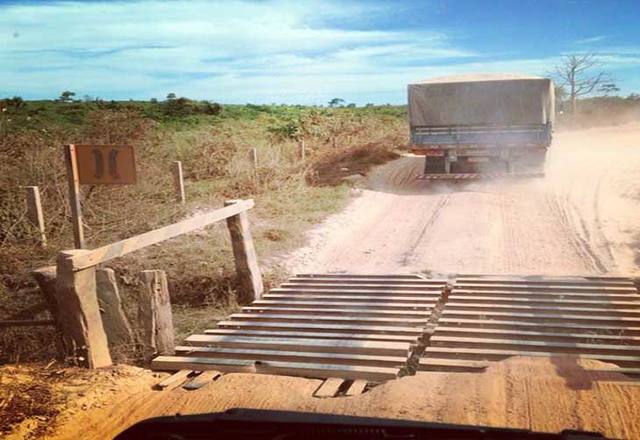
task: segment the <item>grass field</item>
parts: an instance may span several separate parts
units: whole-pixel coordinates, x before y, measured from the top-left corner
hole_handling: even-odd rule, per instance
[[[401,107],[330,108],[291,106],[224,106],[174,100],[174,102],[68,102],[39,101],[0,105],[4,110],[0,115],[0,268],[0,319],[46,318],[48,312],[42,307],[42,298],[28,272],[54,262],[57,251],[73,247],[61,146],[66,143],[117,143],[134,145],[138,172],[138,185],[113,187],[83,186],[83,210],[88,247],[92,248],[159,227],[200,212],[220,207],[225,199],[254,198],[257,206],[250,212],[251,226],[267,286],[285,276],[275,259],[303,243],[305,231],[345,205],[349,195],[349,185],[343,177],[364,173],[372,166],[397,157],[396,151],[406,144],[405,108]],[[205,229],[135,253],[109,263],[115,269],[127,311],[135,325],[135,294],[138,287],[137,272],[146,269],[161,269],[167,271],[178,340],[234,309],[237,285],[228,235],[224,222]],[[51,328],[0,329],[0,361],[48,359],[54,357]],[[44,249],[37,244],[33,227],[28,223],[23,188],[26,184],[40,186],[49,246]],[[173,160],[182,161],[186,179],[187,205],[176,203],[169,169]],[[255,147],[259,161],[255,167],[249,153]],[[122,354],[128,361],[137,358],[134,351]],[[304,160],[299,156],[302,141],[307,149]]]

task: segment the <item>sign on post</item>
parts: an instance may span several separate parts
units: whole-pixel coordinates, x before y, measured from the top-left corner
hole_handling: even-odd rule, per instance
[[[67,165],[67,174],[69,190],[69,196],[73,226],[75,249],[81,249],[85,248],[82,220],[80,184],[98,185],[136,184],[135,154],[132,146],[112,145],[64,145],[65,160]]]
[[[78,166],[79,180],[80,184],[88,184],[92,185],[103,184],[136,184],[136,175],[134,151],[132,146],[100,145],[75,145]]]

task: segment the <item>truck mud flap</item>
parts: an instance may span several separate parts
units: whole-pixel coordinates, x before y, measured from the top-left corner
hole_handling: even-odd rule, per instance
[[[425,174],[415,177],[419,180],[445,180],[449,181],[468,180],[497,179],[509,179],[532,178],[537,178],[546,176],[544,172],[520,173],[511,173],[503,172],[501,173],[461,173],[439,174]]]

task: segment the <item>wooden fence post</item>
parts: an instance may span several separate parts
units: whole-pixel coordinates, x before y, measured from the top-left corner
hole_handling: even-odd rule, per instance
[[[32,224],[37,227],[39,234],[39,239],[41,246],[46,247],[46,240],[44,220],[39,189],[38,186],[26,186],[27,213]]]
[[[300,146],[299,157],[302,162],[304,162],[306,158],[306,147],[304,139],[303,138],[300,142]]]
[[[91,368],[96,368],[110,366],[112,362],[99,308],[96,289],[96,271],[94,266],[74,271],[70,258],[76,256],[89,253],[89,251],[81,250],[60,251],[57,262],[56,299],[60,316],[59,323],[64,339],[66,354],[74,357],[81,365]]]
[[[166,275],[165,271],[159,270],[145,270],[139,273],[144,286],[139,291],[138,316],[143,327],[143,346],[153,348],[153,354],[173,354],[175,346],[174,337],[175,339],[170,300]]]
[[[253,167],[256,168],[258,167],[258,157],[257,150],[255,147],[250,149],[250,158],[252,162]]]
[[[230,233],[235,262],[236,270],[241,289],[239,293],[238,302],[241,304],[247,304],[255,300],[260,299],[264,290],[263,283],[251,234],[247,212],[244,211],[231,217],[227,218],[227,225]],[[237,200],[229,200],[225,202],[225,206],[229,206],[240,201]]]
[[[81,209],[81,196],[79,180],[79,174],[76,153],[74,145],[64,145],[64,150],[65,160],[67,167],[67,175],[69,194],[69,202],[71,210],[72,222],[74,238],[74,244],[77,250],[85,248],[85,241],[84,237],[82,216]]]
[[[181,161],[174,161],[172,164],[172,172],[175,190],[177,200],[183,204],[186,202],[184,182],[183,172],[182,165]]]
[[[100,307],[103,325],[109,345],[113,349],[119,350],[134,345],[135,341],[131,327],[123,309],[114,270],[110,268],[96,269],[96,279],[98,302]]]

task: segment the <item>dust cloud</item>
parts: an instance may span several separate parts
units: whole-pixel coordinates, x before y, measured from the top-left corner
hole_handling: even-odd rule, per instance
[[[545,178],[464,182],[427,182],[414,179],[422,173],[423,157],[406,156],[374,170],[345,210],[329,219],[309,234],[308,246],[297,251],[287,258],[289,268],[294,272],[404,273],[415,271],[440,274],[467,273],[570,275],[605,274],[638,275],[640,231],[636,225],[640,212],[640,124],[557,133],[548,154]]]

